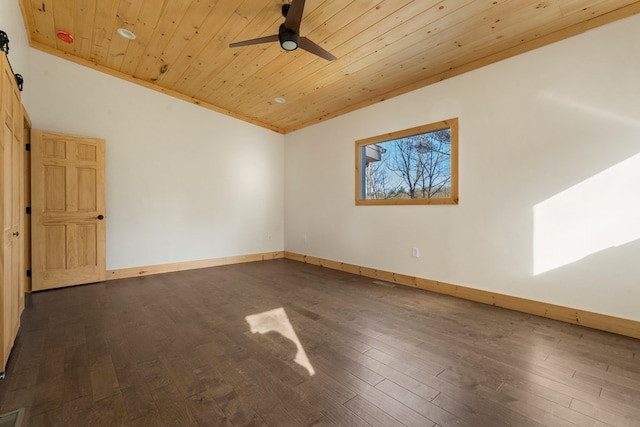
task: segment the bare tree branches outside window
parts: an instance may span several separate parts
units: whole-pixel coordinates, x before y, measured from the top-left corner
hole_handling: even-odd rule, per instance
[[[444,121],[362,140],[356,142],[356,204],[457,204],[457,149],[458,119],[450,119]]]
[[[419,198],[448,197],[450,193],[451,179],[451,133],[449,128],[407,137],[376,144],[384,150],[380,160],[370,162],[366,165],[367,171],[367,179],[366,186],[368,199]]]

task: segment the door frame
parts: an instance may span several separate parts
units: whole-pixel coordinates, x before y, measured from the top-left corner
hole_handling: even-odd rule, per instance
[[[30,150],[32,122],[26,110],[23,105],[24,129],[24,133],[23,140],[25,144],[25,149],[23,166],[24,180],[24,193],[23,197],[25,209],[23,222],[24,224],[24,237],[23,241],[24,245],[24,273],[26,277],[24,282],[25,286],[24,292],[31,292],[31,216],[30,212],[31,206],[31,157]]]

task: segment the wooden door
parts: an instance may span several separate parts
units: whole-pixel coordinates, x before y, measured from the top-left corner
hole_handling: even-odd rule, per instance
[[[106,274],[105,250],[106,246],[104,171],[104,140],[33,130],[31,137],[32,270],[32,291],[103,281]]]
[[[6,57],[2,54],[0,90],[0,123],[2,127],[0,134],[0,162],[2,169],[0,176],[0,224],[2,228],[2,235],[0,239],[0,282],[1,302],[0,306],[2,326],[2,372],[20,325],[20,317],[24,295],[20,293],[24,288],[26,272],[24,268],[23,247],[24,232],[23,227],[23,218],[24,206],[23,193],[24,185],[22,164],[24,155],[23,136],[23,111],[18,88]]]

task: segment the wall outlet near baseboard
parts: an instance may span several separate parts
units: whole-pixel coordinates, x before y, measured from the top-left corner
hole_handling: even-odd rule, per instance
[[[412,250],[412,257],[418,258],[419,256],[419,248],[417,247],[413,247]]]

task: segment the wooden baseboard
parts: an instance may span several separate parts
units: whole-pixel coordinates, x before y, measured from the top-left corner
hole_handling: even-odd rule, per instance
[[[640,322],[582,310],[507,295],[411,276],[376,269],[285,251],[284,258],[377,279],[447,295],[530,314],[618,334],[640,339]]]
[[[226,265],[277,259],[284,257],[284,251],[277,251],[275,252],[261,253],[211,259],[194,261],[180,262],[176,263],[126,268],[107,271],[106,280],[111,280],[127,278],[172,272],[212,267]]]

